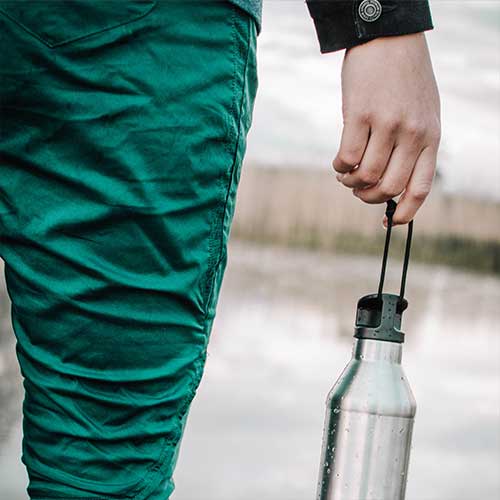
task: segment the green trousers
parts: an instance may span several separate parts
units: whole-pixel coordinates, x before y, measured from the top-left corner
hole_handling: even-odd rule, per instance
[[[226,260],[226,248],[257,83],[255,54],[256,25],[250,16],[228,3],[209,1],[0,1],[0,246],[12,308],[12,320],[17,340],[17,354],[24,379],[23,460],[29,475],[28,495],[33,499],[103,499],[167,500],[173,489],[172,476],[187,414],[203,371],[209,337]]]

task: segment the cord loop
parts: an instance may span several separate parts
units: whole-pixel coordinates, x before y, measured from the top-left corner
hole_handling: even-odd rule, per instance
[[[397,203],[392,199],[387,201],[386,215],[387,217],[387,229],[380,277],[378,289],[378,300],[382,299],[383,288],[385,279],[388,256],[391,235],[393,224],[393,217],[397,207]],[[407,274],[409,263],[411,245],[413,230],[413,220],[408,223],[408,229],[403,266],[401,284],[399,298],[399,305],[403,302],[406,284]]]

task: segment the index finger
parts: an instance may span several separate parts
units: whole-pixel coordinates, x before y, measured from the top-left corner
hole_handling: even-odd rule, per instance
[[[346,121],[343,128],[341,142],[339,150],[333,162],[333,168],[340,173],[346,173],[352,171],[360,163],[368,143],[370,128],[368,124],[359,120],[354,121]]]

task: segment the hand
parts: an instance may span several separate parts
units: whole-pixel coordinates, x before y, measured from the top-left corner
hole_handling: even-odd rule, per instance
[[[394,224],[403,224],[412,220],[430,191],[436,167],[436,159],[440,138],[440,106],[439,95],[424,34],[420,33],[410,35],[383,37],[346,50],[342,71],[343,119],[344,124],[340,148],[333,162],[334,169],[338,172],[337,179],[345,186],[353,189],[353,194],[367,203],[382,203],[403,193],[393,218]]]

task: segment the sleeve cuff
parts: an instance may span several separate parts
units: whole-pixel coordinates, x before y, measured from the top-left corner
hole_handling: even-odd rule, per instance
[[[416,33],[432,29],[433,25],[428,0],[307,0],[307,5],[315,26],[322,54],[351,47],[361,44],[378,37]]]

